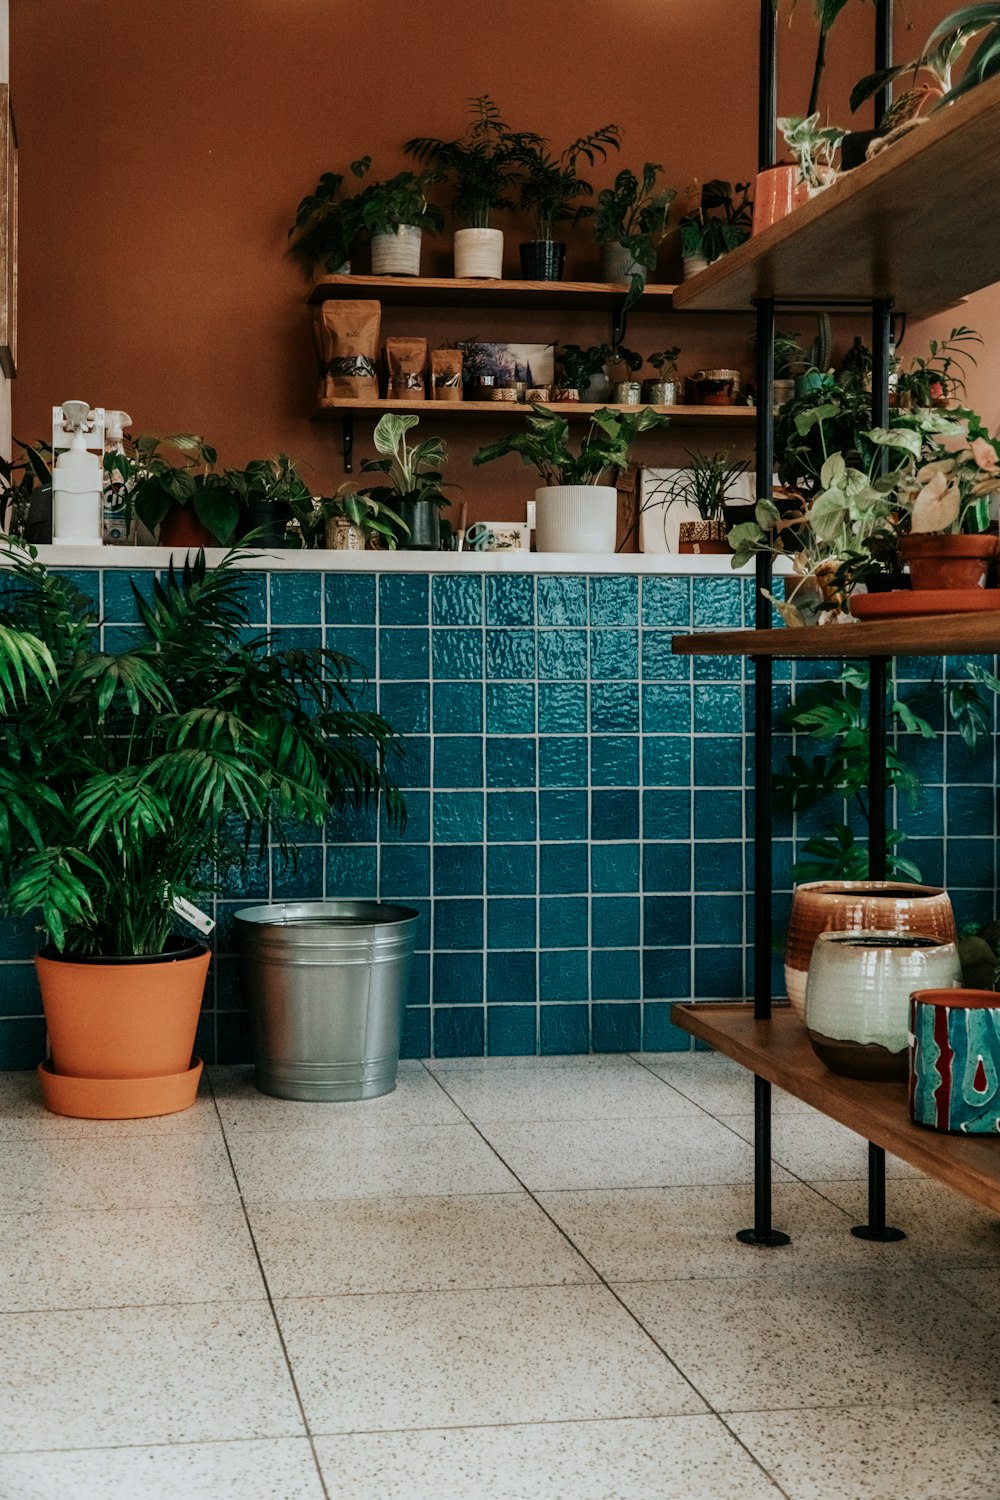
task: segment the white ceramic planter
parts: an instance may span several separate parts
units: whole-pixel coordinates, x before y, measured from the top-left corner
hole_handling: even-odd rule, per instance
[[[709,262],[702,254],[683,255],[683,279],[687,280],[708,269]]]
[[[419,276],[422,232],[418,226],[401,225],[395,234],[377,234],[372,236],[371,247],[372,271],[373,275],[398,275]]]
[[[617,534],[617,489],[612,486],[567,485],[542,487],[535,491],[536,513],[536,545],[538,552],[614,554]]]
[[[502,230],[488,228],[466,228],[454,232],[454,273],[456,278],[502,279],[503,270],[504,235]]]

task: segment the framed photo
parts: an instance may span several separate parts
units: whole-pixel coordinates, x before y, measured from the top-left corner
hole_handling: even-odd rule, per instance
[[[0,83],[0,370],[9,379],[16,377],[17,355],[17,266],[18,244],[18,163],[16,130],[10,99],[9,85]]]

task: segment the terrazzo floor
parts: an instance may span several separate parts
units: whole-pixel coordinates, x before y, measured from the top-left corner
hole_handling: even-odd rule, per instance
[[[775,1219],[794,1242],[771,1252],[739,1246],[732,1232],[751,1220],[751,1079],[716,1055],[648,1055],[403,1063],[396,1093],[361,1105],[317,1106],[271,1100],[255,1092],[248,1069],[214,1068],[193,1111],[167,1119],[110,1125],[57,1119],[41,1110],[32,1074],[0,1076],[0,1500],[596,1500],[991,1500],[1000,1495],[1000,1225],[962,1199],[891,1162],[890,1217],[909,1232],[900,1245],[866,1245],[847,1231],[864,1214],[865,1143],[785,1096],[777,1095]]]

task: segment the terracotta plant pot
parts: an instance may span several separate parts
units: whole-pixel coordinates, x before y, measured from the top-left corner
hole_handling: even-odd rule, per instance
[[[985,534],[941,534],[924,533],[904,536],[900,542],[900,555],[909,568],[913,589],[956,589],[985,587],[990,565],[997,556],[998,540],[996,536]]]
[[[198,518],[190,507],[175,506],[171,507],[159,526],[159,543],[163,546],[194,550],[219,546],[219,542]]]
[[[690,378],[695,390],[695,404],[710,405],[733,405],[740,389],[740,372],[734,369],[720,368],[696,371]]]
[[[807,188],[799,179],[799,169],[797,164],[779,164],[758,173],[756,177],[753,205],[752,234],[756,235],[791,212],[801,202],[806,201],[808,194]]]
[[[881,881],[838,882],[822,881],[802,883],[795,889],[785,945],[784,972],[787,995],[797,1016],[804,1018],[806,978],[815,941],[821,932],[881,930],[920,934],[945,942],[956,941],[956,929],[950,899],[942,888],[908,883]]]
[[[208,949],[197,943],[181,943],[161,955],[139,958],[94,958],[64,957],[47,947],[35,959],[49,1037],[51,1060],[39,1068],[45,1105],[55,1113],[95,1119],[135,1118],[177,1112],[194,1103],[202,1065],[192,1055],[210,956]]]
[[[690,555],[718,555],[729,554],[732,550],[728,543],[725,525],[719,521],[681,521],[679,528],[678,553]]]
[[[997,1135],[1000,1130],[1000,994],[992,990],[958,989],[919,989],[911,995],[910,1030],[910,1112],[914,1123],[949,1133]]]

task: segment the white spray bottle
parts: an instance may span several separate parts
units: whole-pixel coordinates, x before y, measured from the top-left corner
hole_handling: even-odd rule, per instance
[[[52,478],[53,543],[59,545],[100,545],[102,541],[103,499],[103,470],[102,461],[105,439],[105,414],[103,408],[91,409],[85,401],[68,401],[53,409],[53,451],[56,455]]]
[[[106,413],[103,507],[103,539],[105,544],[121,545],[129,540],[129,527],[127,465],[116,466],[115,457],[125,458],[124,431],[133,421],[127,412],[109,409]]]

